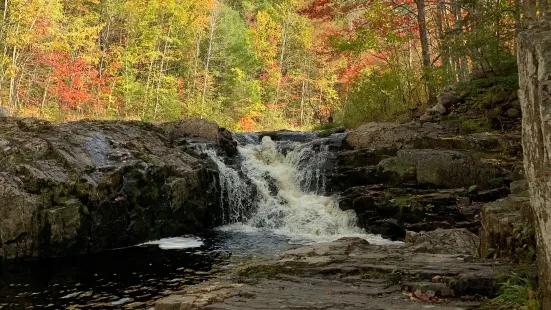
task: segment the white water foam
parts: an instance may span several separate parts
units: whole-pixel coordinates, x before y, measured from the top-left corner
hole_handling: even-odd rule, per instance
[[[158,245],[161,249],[165,250],[184,249],[193,248],[197,248],[203,246],[203,243],[201,239],[197,237],[191,237],[187,238],[181,237],[177,237],[173,238],[167,238],[155,241],[148,242],[141,245]]]
[[[342,237],[360,237],[377,244],[391,242],[379,236],[368,234],[362,229],[356,226],[356,217],[354,211],[343,211],[339,208],[335,197],[329,197],[318,194],[324,189],[318,186],[311,190],[313,183],[320,184],[325,182],[319,179],[323,173],[320,169],[322,155],[316,155],[311,151],[305,150],[304,144],[297,143],[291,151],[284,155],[278,151],[277,146],[269,137],[264,137],[260,145],[246,145],[239,148],[239,152],[243,160],[241,164],[242,171],[256,187],[257,193],[255,205],[257,210],[248,220],[219,228],[225,231],[236,231],[250,233],[264,231],[288,237],[290,243],[297,244],[309,244],[319,242],[333,241]],[[301,162],[306,164],[299,168]],[[231,183],[236,186],[234,178]]]

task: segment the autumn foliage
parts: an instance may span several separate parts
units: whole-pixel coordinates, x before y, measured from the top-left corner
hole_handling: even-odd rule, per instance
[[[350,127],[368,120],[404,120],[410,110],[426,106],[444,86],[467,77],[469,71],[497,72],[511,65],[514,34],[519,26],[520,13],[514,1],[482,0],[467,2],[435,0],[285,0],[281,1],[161,0],[120,1],[116,0],[9,0],[0,6],[2,21],[0,32],[0,106],[6,106],[15,114],[60,120],[90,118],[159,121],[195,116],[207,118],[233,129],[246,131],[287,128],[307,128],[325,123],[331,118]]]

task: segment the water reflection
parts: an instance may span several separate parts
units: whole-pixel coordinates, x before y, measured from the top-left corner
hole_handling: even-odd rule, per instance
[[[213,251],[212,243],[197,248],[162,250],[159,245],[145,245],[104,252],[94,255],[21,263],[4,263],[0,272],[0,309],[48,309],[71,308],[76,309],[105,308],[147,308],[153,305],[155,300],[187,285],[191,285],[206,280],[212,276],[213,265],[222,260],[221,251]]]
[[[209,279],[222,269],[251,258],[272,258],[284,251],[297,246],[290,244],[287,238],[272,233],[245,227],[229,226],[206,234],[198,238],[173,238],[133,247],[103,252],[99,254],[30,262],[4,263],[0,269],[0,309],[58,309],[62,308],[79,309],[145,309],[152,308],[156,300],[173,292]]]

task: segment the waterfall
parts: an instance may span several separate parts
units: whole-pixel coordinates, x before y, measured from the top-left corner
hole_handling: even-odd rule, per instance
[[[261,141],[250,134],[237,137],[240,162],[237,168],[226,165],[214,151],[205,151],[220,169],[221,200],[225,201],[224,212],[227,216],[224,220],[227,225],[220,229],[225,230],[266,231],[287,237],[291,243],[307,243],[332,240],[345,236],[358,236],[373,241],[382,241],[380,237],[369,235],[356,226],[356,217],[354,211],[341,211],[335,197],[325,196],[325,171],[329,154],[329,148],[318,140],[307,142],[274,141],[268,136],[263,137]]]
[[[252,191],[250,186],[237,170],[229,166],[217,155],[216,151],[209,149],[203,150],[214,162],[217,165],[219,173],[220,195],[220,201],[222,213],[222,223],[237,223],[246,220],[247,214],[250,208]]]

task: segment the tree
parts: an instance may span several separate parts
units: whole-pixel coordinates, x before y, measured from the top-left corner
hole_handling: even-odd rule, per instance
[[[551,66],[538,64],[548,64],[551,60],[549,53],[551,49],[551,22],[547,19],[541,23],[519,35],[517,50],[519,67],[520,85],[519,95],[523,112],[523,141],[524,165],[529,186],[531,207],[535,221],[535,230],[537,242],[537,262],[539,273],[540,289],[542,293],[543,301],[542,310],[551,310],[551,185],[549,177],[551,173],[551,144],[548,120],[551,115],[549,108],[551,101],[551,90],[548,86],[551,82]]]

